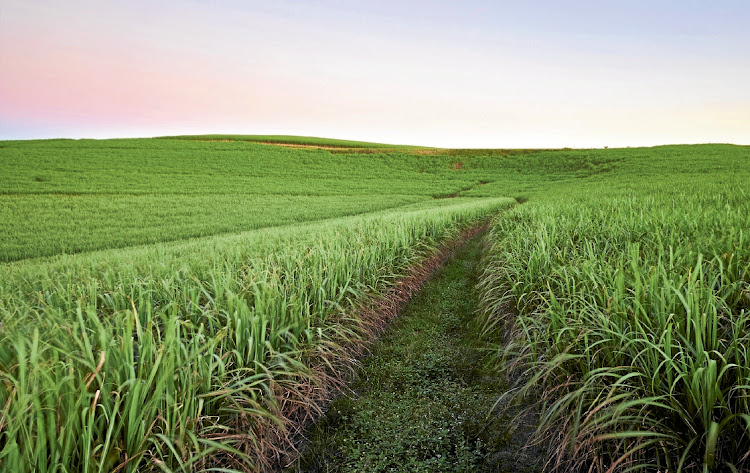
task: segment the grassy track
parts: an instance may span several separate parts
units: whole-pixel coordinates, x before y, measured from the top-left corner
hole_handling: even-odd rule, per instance
[[[477,265],[480,254],[480,237],[475,237],[425,285],[424,289],[413,299],[364,361],[349,394],[338,398],[329,408],[326,417],[311,430],[303,457],[286,471],[321,472],[526,472],[539,471],[541,457],[538,451],[522,451],[523,441],[530,434],[528,426],[519,429],[509,425],[509,418],[490,414],[497,399],[505,390],[493,368],[489,347],[480,338],[480,329],[475,323]]]

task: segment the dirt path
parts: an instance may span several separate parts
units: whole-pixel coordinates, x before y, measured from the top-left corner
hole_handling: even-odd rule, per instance
[[[375,346],[351,386],[352,392],[331,403],[326,415],[308,433],[309,443],[299,461],[284,471],[327,472],[454,472],[483,471],[531,472],[540,470],[540,452],[522,449],[531,429],[530,425],[513,425],[508,416],[489,415],[496,401],[506,388],[489,362],[487,346],[477,338],[478,329],[473,325],[476,296],[474,290],[481,237],[475,237],[428,282]]]

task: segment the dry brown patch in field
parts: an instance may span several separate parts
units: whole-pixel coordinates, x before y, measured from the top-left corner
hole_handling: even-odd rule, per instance
[[[260,144],[290,148],[312,149],[333,150],[339,151],[340,150],[357,150],[362,148],[356,148],[340,146],[314,145],[316,144],[295,144],[289,143],[267,142],[256,141],[252,143]]]
[[[411,151],[411,154],[418,155],[441,155],[446,153],[447,151],[446,149],[434,148],[425,148],[421,149],[416,149]]]

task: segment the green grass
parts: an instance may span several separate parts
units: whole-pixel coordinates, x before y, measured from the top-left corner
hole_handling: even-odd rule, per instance
[[[121,248],[130,246],[222,234],[365,213],[402,206],[424,200],[418,196],[380,195],[322,196],[237,194],[200,195],[172,194],[118,194],[106,196],[91,194],[15,194],[0,196],[0,221],[15,223],[0,229],[1,245],[0,260],[9,261],[110,248]]]
[[[282,227],[188,242],[91,253],[5,267],[0,294],[0,424],[3,433],[0,445],[0,465],[6,471],[109,471],[119,466],[126,471],[163,470],[182,471],[205,468],[217,462],[236,468],[263,461],[269,451],[267,434],[275,431],[283,437],[288,414],[279,404],[290,395],[306,403],[305,391],[319,381],[307,366],[321,348],[337,354],[334,344],[343,334],[354,343],[362,335],[355,324],[340,323],[342,309],[356,317],[355,304],[373,291],[383,290],[398,272],[462,226],[468,225],[514,203],[511,199],[457,200],[448,205],[441,202],[408,211],[390,211],[329,221],[325,224]]]
[[[522,394],[541,395],[542,431],[554,436],[561,465],[631,467],[645,471],[748,469],[748,364],[750,147],[709,145],[593,150],[450,150],[295,137],[211,136],[153,139],[0,141],[0,357],[0,468],[6,471],[93,471],[154,469],[188,471],[262,458],[272,449],[257,429],[282,435],[279,388],[302,399],[315,378],[309,367],[316,355],[336,356],[334,340],[363,337],[352,314],[354,304],[393,281],[393,275],[463,226],[520,202],[527,202],[497,220],[481,284],[486,332],[511,340],[497,356],[532,371]],[[271,141],[328,147],[335,149],[290,149],[251,141]]]
[[[498,374],[490,360],[489,345],[480,340],[481,327],[477,327],[475,314],[477,265],[481,251],[479,238],[474,238],[428,281],[371,351],[350,387],[351,392],[338,398],[329,406],[327,414],[307,435],[309,439],[304,455],[289,471],[363,472],[504,472],[540,471],[538,451],[521,452],[525,432],[510,428],[508,416],[490,415],[496,400],[507,387],[497,382]]]
[[[327,150],[289,149],[242,141],[220,142],[169,139],[123,139],[111,140],[0,141],[0,220],[9,223],[0,228],[0,261],[5,261],[243,231],[258,228],[369,212],[434,198],[459,195],[478,197],[514,196],[521,199],[581,184],[607,182],[616,185],[676,172],[699,175],[727,170],[730,174],[739,157],[748,155],[747,148],[718,145],[609,150],[567,150],[547,151],[517,150],[437,150],[436,154],[415,154],[407,150],[370,148],[375,154],[338,154]]]
[[[750,181],[746,161],[738,164],[733,173],[706,160],[702,168],[714,169],[705,173],[676,166],[678,171],[654,176],[644,173],[641,183],[634,172],[627,186],[609,183],[532,201],[499,218],[492,231],[494,244],[482,283],[487,331],[506,330],[511,340],[500,354],[527,373],[520,395],[541,396],[542,430],[557,447],[554,461],[566,468],[611,468],[618,471],[743,471],[749,468],[750,434]],[[513,303],[517,311],[507,311],[507,304]]]

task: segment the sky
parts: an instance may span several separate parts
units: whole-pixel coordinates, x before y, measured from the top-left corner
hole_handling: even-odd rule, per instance
[[[195,133],[288,134],[443,147],[604,147],[720,142],[750,145],[750,0],[573,0],[569,1],[443,0],[274,0],[98,1],[0,0],[0,139],[143,137]]]

